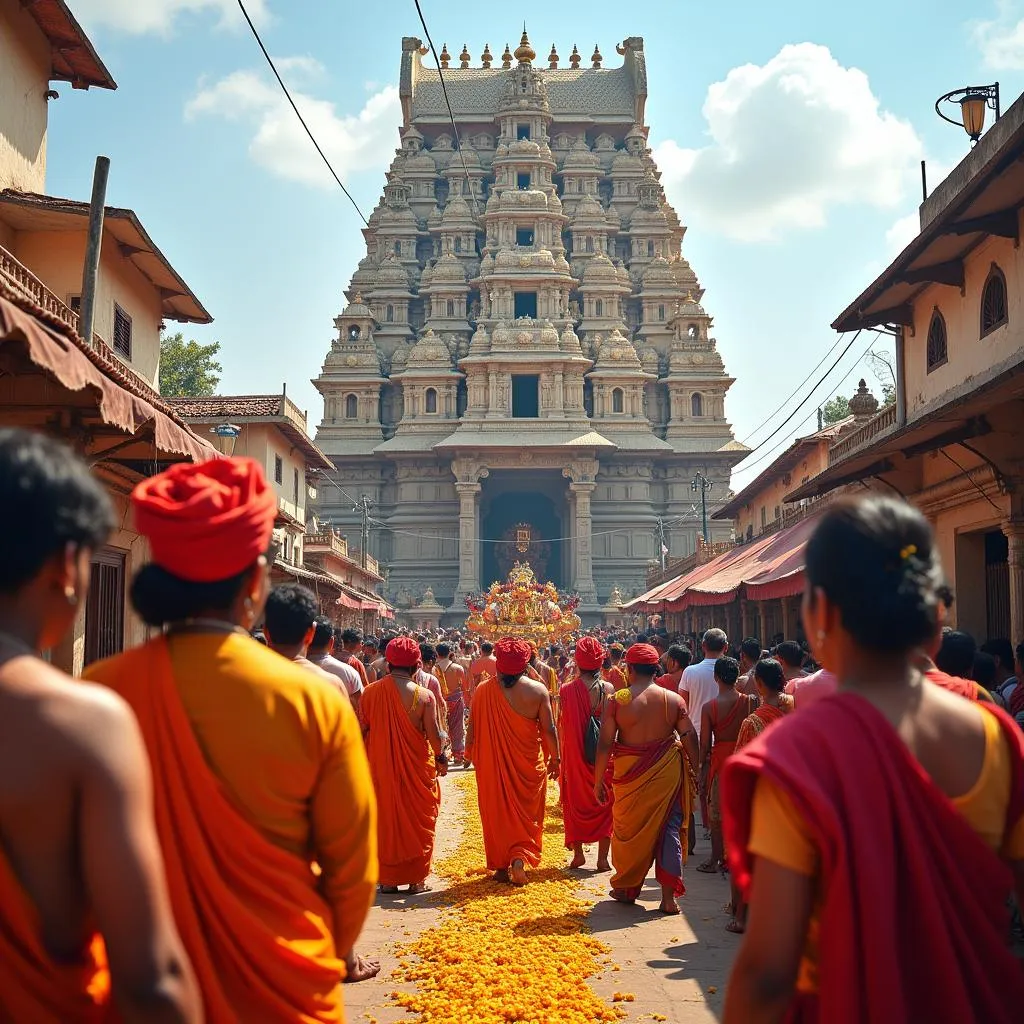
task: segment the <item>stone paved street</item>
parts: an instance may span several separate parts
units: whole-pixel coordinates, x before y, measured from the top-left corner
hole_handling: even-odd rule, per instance
[[[595,992],[610,1003],[616,993],[634,995],[635,1001],[611,1004],[628,1010],[627,1021],[663,1019],[669,1024],[702,1024],[719,1020],[728,972],[740,940],[723,929],[727,919],[722,908],[730,896],[725,878],[697,873],[695,867],[707,854],[708,844],[698,839],[697,853],[686,870],[687,895],[681,900],[683,916],[669,919],[657,912],[660,892],[652,876],[636,907],[625,907],[607,899],[607,876],[580,871],[580,896],[594,905],[588,920],[594,935],[610,947],[612,964],[591,982]],[[396,947],[438,923],[443,909],[433,894],[416,897],[379,897],[358,945],[362,953],[381,958],[382,972],[376,980],[344,988],[347,1018],[352,1023],[373,1021],[389,1024],[413,1019],[402,1009],[392,1005],[387,995],[397,987],[391,973],[397,965]],[[455,847],[460,835],[455,811],[458,795],[445,783],[436,860]],[[434,876],[430,882],[441,893],[445,884]]]

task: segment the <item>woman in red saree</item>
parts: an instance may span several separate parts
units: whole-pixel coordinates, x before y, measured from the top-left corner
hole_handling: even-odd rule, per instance
[[[732,757],[723,772],[722,789],[730,867],[750,904],[745,937],[730,978],[723,1024],[793,1021],[838,1024],[925,1021],[941,1024],[980,1021],[1003,1024],[1019,1021],[1024,999],[1024,972],[1009,945],[1008,894],[1024,895],[1024,736],[1008,716],[992,704],[967,701],[928,681],[915,662],[937,629],[942,576],[931,528],[920,512],[902,501],[874,495],[858,502],[840,501],[823,513],[806,547],[803,622],[817,660],[840,678],[839,692],[773,725]]]
[[[762,658],[755,664],[752,673],[758,696],[761,702],[760,706],[742,722],[734,751],[738,751],[795,708],[795,698],[785,693],[786,680],[781,663],[773,658]],[[747,908],[734,877],[730,876],[732,894],[730,909],[732,917],[725,930],[738,934],[744,932]]]

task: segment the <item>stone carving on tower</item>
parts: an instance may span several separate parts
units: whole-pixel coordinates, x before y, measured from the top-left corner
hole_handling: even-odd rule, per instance
[[[594,619],[616,585],[634,591],[657,554],[655,525],[663,518],[672,555],[686,555],[697,545],[690,482],[698,468],[716,482],[712,502],[726,500],[730,470],[746,451],[733,438],[723,405],[730,383],[712,336],[698,278],[681,252],[685,229],[666,199],[647,141],[645,57],[642,38],[629,37],[616,47],[623,64],[608,68],[597,46],[587,67],[576,45],[563,67],[555,47],[541,61],[524,30],[517,48],[486,45],[477,68],[465,45],[443,72],[457,128],[452,126],[437,70],[418,38],[403,38],[399,89],[404,123],[382,196],[363,231],[367,252],[355,269],[318,386],[326,405],[317,440],[334,460],[342,481],[374,497],[379,527],[372,531],[374,553],[388,566],[390,593],[419,592],[428,577],[441,603],[457,618],[465,596],[491,584],[495,548],[512,527],[528,526],[550,555],[549,571],[559,586],[581,592],[583,619]],[[323,487],[320,516],[344,527],[354,523],[350,502]],[[715,522],[716,540],[728,536],[728,525]]]

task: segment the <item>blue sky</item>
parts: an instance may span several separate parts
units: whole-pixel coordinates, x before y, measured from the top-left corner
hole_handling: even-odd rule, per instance
[[[467,42],[476,64],[486,42],[495,54],[518,39],[523,15],[539,53],[555,43],[564,63],[575,42],[586,58],[598,42],[607,65],[619,61],[614,45],[631,34],[645,37],[649,86],[646,122],[669,196],[689,228],[683,250],[700,277],[733,386],[726,408],[738,438],[757,445],[796,403],[761,426],[837,340],[828,325],[913,234],[920,194],[919,160],[928,159],[930,187],[967,152],[967,136],[934,115],[934,98],[959,86],[1000,80],[1005,109],[1024,88],[1024,0],[982,0],[972,9],[948,0],[863,0],[857,7],[798,0],[771,5],[654,0],[640,6],[596,0],[584,5],[524,2],[512,18],[454,0],[422,0],[433,38],[456,55]],[[365,251],[357,215],[325,171],[273,82],[233,0],[70,0],[120,87],[115,93],[62,91],[50,108],[48,192],[87,200],[94,156],[102,152],[113,159],[108,200],[135,209],[151,234],[216,319],[209,328],[186,328],[196,339],[221,341],[225,393],[288,391],[317,425],[323,409],[310,379],[318,374],[349,277]],[[247,6],[322,145],[367,216],[377,201],[398,136],[397,80],[402,35],[421,35],[412,0],[357,3],[349,0],[249,0]],[[879,391],[867,365],[854,366],[872,339],[864,334],[802,413],[753,457],[767,456],[793,432],[813,430],[813,409],[837,387],[848,395],[862,374]],[[765,468],[752,459],[734,487]]]

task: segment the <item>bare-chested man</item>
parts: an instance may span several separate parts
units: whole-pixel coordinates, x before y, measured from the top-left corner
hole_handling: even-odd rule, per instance
[[[497,678],[479,683],[472,703],[467,746],[477,771],[479,807],[488,869],[495,872],[495,879],[521,885],[526,883],[526,867],[537,867],[541,859],[547,777],[557,778],[559,773],[558,743],[546,686],[524,675],[533,650],[526,641],[504,636],[495,645]],[[542,749],[546,759],[546,773],[540,757]]]
[[[76,682],[40,659],[40,652],[56,646],[72,625],[89,590],[90,554],[103,545],[114,524],[113,510],[102,487],[70,450],[39,434],[5,428],[0,435],[0,751],[0,1021],[95,1021],[105,984],[98,930],[110,965],[113,1001],[125,1022],[199,1022],[202,1018],[201,1000],[172,916],[161,855],[154,827],[149,767],[136,720],[124,702],[106,689]]]
[[[657,650],[649,644],[635,644],[625,653],[630,685],[605,706],[595,767],[595,796],[602,801],[606,799],[604,778],[609,759],[614,750],[612,863],[614,868],[611,897],[621,902],[634,903],[638,897],[653,861],[662,892],[660,910],[667,914],[679,914],[678,897],[686,891],[681,877],[684,858],[681,838],[692,810],[694,775],[698,754],[695,732],[680,696],[655,683],[660,661]]]

